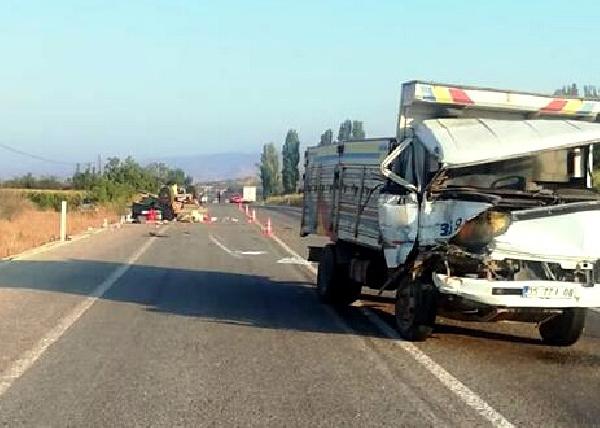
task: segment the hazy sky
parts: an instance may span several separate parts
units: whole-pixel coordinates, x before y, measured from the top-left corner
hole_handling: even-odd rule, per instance
[[[289,127],[298,129],[303,144],[316,142],[323,129],[331,126],[335,132],[344,118],[364,119],[368,136],[393,135],[401,81],[421,79],[549,92],[569,81],[600,84],[600,2],[533,1],[363,1],[112,1],[3,1],[0,12],[0,142],[48,157],[80,161],[94,160],[97,153],[123,155],[132,154],[139,158],[158,157],[169,154],[258,151],[263,141],[281,143]],[[16,155],[0,152],[2,159],[18,159]]]

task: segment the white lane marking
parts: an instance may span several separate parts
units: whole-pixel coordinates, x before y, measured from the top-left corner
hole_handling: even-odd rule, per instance
[[[472,408],[481,416],[489,421],[495,427],[511,427],[515,426],[486,402],[482,398],[452,375],[413,344],[400,339],[397,333],[374,313],[363,308],[362,311],[375,326],[404,350],[416,361],[441,382],[446,388],[452,392],[467,405]],[[294,251],[278,237],[273,234],[272,239],[276,242],[286,251],[295,258],[302,258],[299,254]],[[311,262],[307,261],[303,265],[312,273],[316,275],[318,271]],[[345,323],[337,313],[331,311],[343,322]]]
[[[239,250],[231,250],[221,242],[213,235],[209,233],[209,238],[211,241],[225,252],[233,257],[238,258],[242,258],[242,256],[247,255],[253,256],[266,254],[266,251],[254,250],[249,250],[245,251]]]
[[[412,343],[405,341],[384,321],[372,311],[370,309],[362,307],[361,310],[370,321],[374,324],[387,336],[394,340],[394,344],[400,347],[422,366],[433,375],[448,389],[456,395],[465,403],[476,411],[481,416],[489,421],[494,427],[513,427],[513,424],[488,404],[477,394],[461,382]]]
[[[302,265],[306,267],[309,271],[315,275],[317,274],[317,269],[314,263],[309,261],[305,259],[296,252],[289,247],[284,241],[274,234],[270,235],[271,240],[272,239],[289,254],[291,255],[293,259],[299,259],[303,260]],[[261,223],[257,221],[256,223],[263,231],[266,227]]]
[[[310,264],[312,263],[305,259],[301,258],[294,257],[290,257],[288,258],[284,258],[277,260],[278,265],[279,264],[287,264],[306,265],[312,265]]]
[[[233,251],[228,248],[222,243],[213,235],[209,233],[209,239],[216,245],[225,252],[235,258],[241,258],[241,255],[240,255],[234,251]]]
[[[101,297],[115,284],[148,249],[156,238],[150,238],[121,266],[114,271],[95,289],[67,315],[60,320],[33,348],[23,354],[8,367],[0,376],[0,397],[11,387],[13,383],[25,373],[44,353],[49,347],[59,340],[68,329]]]

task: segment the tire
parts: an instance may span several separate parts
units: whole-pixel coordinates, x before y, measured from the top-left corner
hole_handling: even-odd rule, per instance
[[[568,308],[563,310],[563,313],[552,318],[540,324],[539,329],[540,334],[544,343],[553,346],[569,346],[574,344],[580,337],[584,328],[587,309],[583,308]]]
[[[321,301],[329,304],[342,306],[349,305],[360,297],[361,285],[348,278],[346,264],[338,264],[336,255],[335,246],[330,244],[324,247],[321,256],[318,269],[317,282],[317,293]]]
[[[167,206],[162,211],[162,219],[164,220],[173,221],[175,217],[173,209],[171,207]]]
[[[415,279],[414,280],[408,275],[401,279],[396,294],[395,315],[397,327],[400,334],[405,340],[412,341],[424,341],[431,335],[435,323],[436,313],[436,290],[432,284]]]

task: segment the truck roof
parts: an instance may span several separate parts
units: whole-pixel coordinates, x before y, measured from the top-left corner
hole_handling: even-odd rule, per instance
[[[429,152],[435,154],[442,163],[449,167],[458,167],[525,156],[547,150],[581,146],[600,142],[600,124],[567,120],[523,120],[519,121],[484,119],[471,119],[429,119],[415,126],[415,134]]]
[[[581,98],[565,97],[502,89],[495,89],[472,86],[447,84],[415,80],[403,83],[398,125],[398,139],[406,137],[406,129],[428,119],[443,118],[476,118],[505,120],[554,119],[558,118],[589,121],[599,121],[600,113],[600,101],[588,100]]]
[[[590,116],[595,118],[600,112],[600,101],[591,100],[575,97],[561,97],[550,95],[502,89],[495,89],[472,86],[443,84],[439,83],[418,81],[413,81],[403,84],[403,106],[416,102],[422,102],[460,106],[469,108],[498,109],[512,110],[535,113],[546,115],[550,114],[576,116]]]
[[[494,92],[511,93],[537,96],[544,97],[556,97],[555,95],[546,93],[525,91],[513,89],[501,88],[495,88],[483,86],[473,85],[456,84],[423,80],[416,79],[405,82],[404,85],[420,84],[423,85],[431,85],[456,88],[470,90],[490,91]],[[570,97],[566,96],[559,98],[570,99],[582,99],[582,97]]]

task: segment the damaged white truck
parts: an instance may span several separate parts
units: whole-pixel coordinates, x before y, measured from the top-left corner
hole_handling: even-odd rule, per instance
[[[304,196],[301,233],[327,235],[332,242],[325,247],[311,249],[309,259],[319,262],[317,292],[323,301],[334,304],[349,304],[360,297],[363,286],[382,291],[396,290],[395,316],[400,334],[407,340],[423,340],[431,334],[437,315],[467,321],[518,321],[538,323],[542,340],[549,345],[566,346],[576,343],[583,331],[587,309],[600,306],[600,195],[592,188],[593,145],[600,142],[599,102],[518,92],[412,81],[403,85],[396,137],[342,142],[308,148],[305,159]]]

